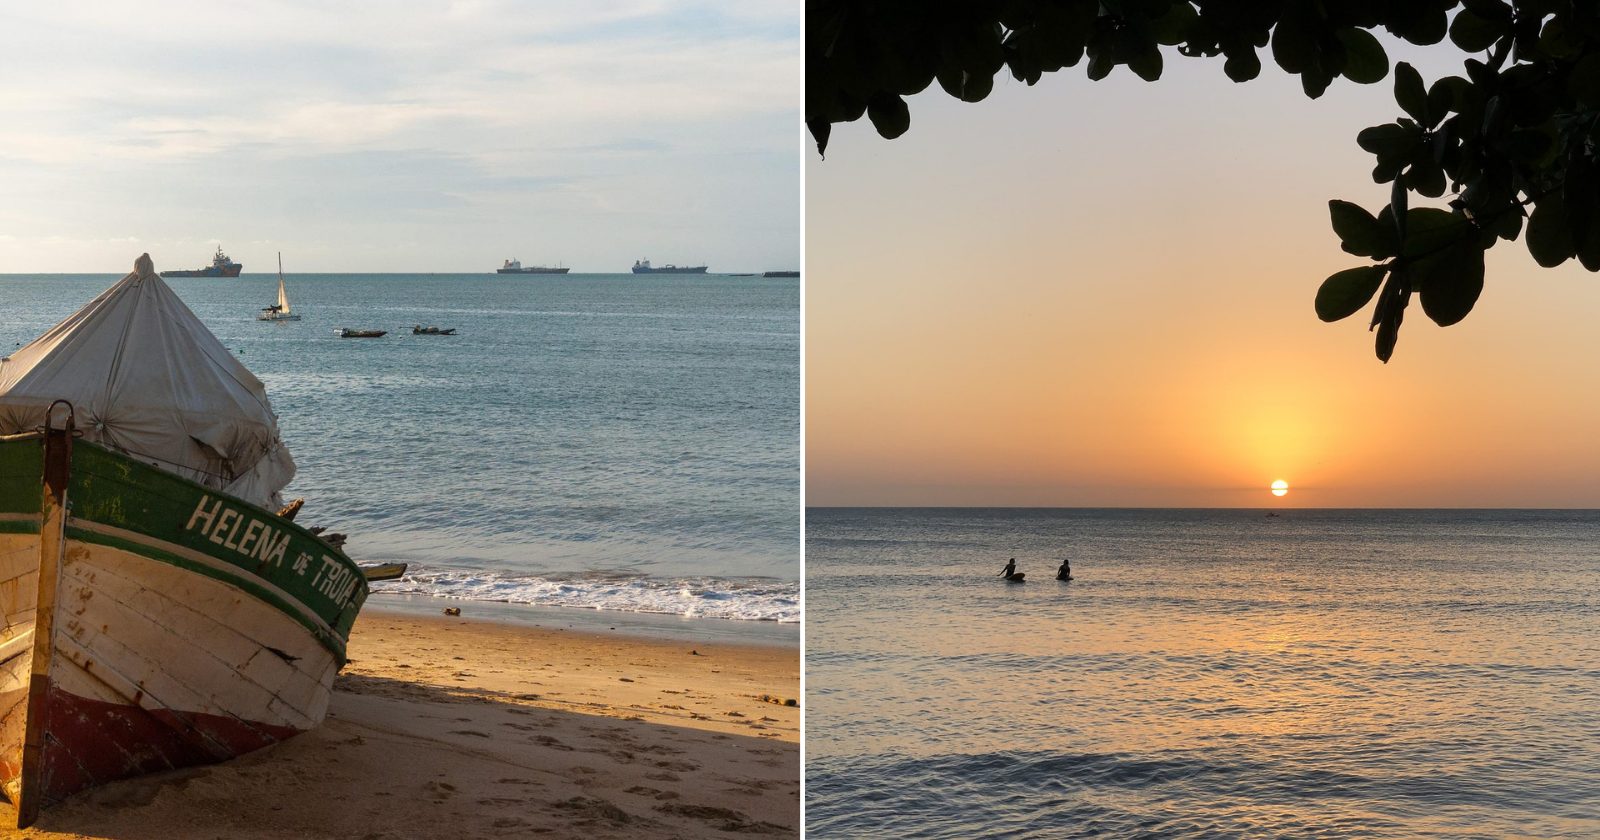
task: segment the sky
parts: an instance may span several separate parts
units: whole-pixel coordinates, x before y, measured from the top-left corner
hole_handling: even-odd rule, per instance
[[[1228,82],[1219,61],[1168,56],[1164,79],[1146,84],[1122,67],[1098,84],[1071,68],[1030,88],[1004,74],[986,102],[961,104],[935,87],[909,99],[911,130],[895,142],[879,139],[866,119],[835,127],[825,161],[809,150],[806,167],[806,493],[809,506],[1446,507],[1600,507],[1600,279],[1574,264],[1540,270],[1519,240],[1489,251],[1486,290],[1465,322],[1441,330],[1413,302],[1390,364],[1375,360],[1369,310],[1330,326],[1315,318],[1312,301],[1323,277],[1366,261],[1342,252],[1329,226],[1327,200],[1348,199],[1375,211],[1387,202],[1387,186],[1371,182],[1372,158],[1353,142],[1358,130],[1396,118],[1391,81],[1363,87],[1339,79],[1320,101],[1304,98],[1297,81],[1269,63],[1257,81]],[[1447,46],[1401,51],[1429,81],[1459,71],[1461,54]],[[1292,487],[1280,500],[1267,489],[1280,478]]]
[[[796,268],[800,260],[799,6],[791,0],[601,0],[592,3],[397,0],[383,3],[257,2],[7,3],[0,11],[7,47],[0,54],[0,272],[125,272],[139,253],[149,251],[158,269],[203,267],[219,244],[249,272],[268,271],[278,250],[290,272],[489,271],[508,259],[569,266],[576,272],[627,271],[636,258],[733,272]]]

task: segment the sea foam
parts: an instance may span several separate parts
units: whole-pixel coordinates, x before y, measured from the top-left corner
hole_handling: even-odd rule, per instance
[[[797,623],[800,619],[799,582],[762,578],[677,577],[664,578],[618,573],[595,573],[564,575],[543,575],[461,569],[413,567],[402,580],[374,583],[373,593],[419,594],[456,599],[675,615],[688,617]]]

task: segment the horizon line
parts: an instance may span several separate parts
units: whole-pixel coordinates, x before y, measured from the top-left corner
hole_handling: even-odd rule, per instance
[[[974,505],[805,505],[805,510],[1081,510],[1159,511],[1172,510],[1264,510],[1305,511],[1511,511],[1600,512],[1600,507],[1540,507],[1511,505],[1457,506],[1370,506],[1365,507],[1331,506],[1314,506],[1274,508],[1270,506],[1156,506],[1080,505],[1008,505],[996,506]]]

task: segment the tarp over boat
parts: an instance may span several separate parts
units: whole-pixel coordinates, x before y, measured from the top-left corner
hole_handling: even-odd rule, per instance
[[[0,362],[0,435],[42,428],[48,406],[57,399],[69,400],[76,408],[76,424],[85,439],[123,451],[143,461],[273,510],[281,503],[280,492],[295,475],[295,462],[280,440],[277,422],[261,382],[233,357],[155,271],[148,253],[136,259],[134,270],[73,315]]]

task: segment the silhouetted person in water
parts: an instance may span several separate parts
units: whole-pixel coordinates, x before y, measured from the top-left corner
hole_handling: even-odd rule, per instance
[[[1071,575],[1070,564],[1070,560],[1064,559],[1057,572],[1056,579],[1062,581],[1069,581],[1073,579]]]
[[[1016,565],[1015,558],[1011,558],[999,576],[1005,577],[1009,577],[1015,573],[1016,569]]]

